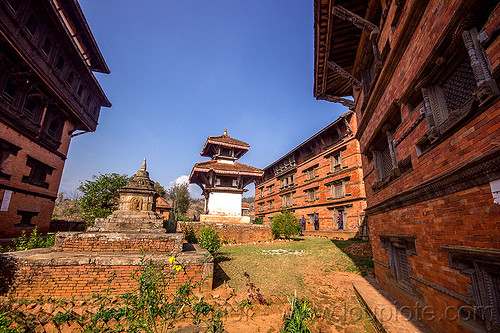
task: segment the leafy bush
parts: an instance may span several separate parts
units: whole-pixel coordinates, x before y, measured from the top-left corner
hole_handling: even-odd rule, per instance
[[[129,183],[130,179],[127,174],[121,175],[116,173],[93,175],[91,180],[87,180],[80,184],[78,190],[84,194],[79,201],[79,206],[81,210],[83,219],[88,222],[93,222],[97,218],[105,218],[118,208],[119,196],[118,190]]]
[[[192,218],[185,216],[181,216],[178,220],[178,221],[185,222],[192,222],[193,220]]]
[[[37,227],[36,226],[28,238],[25,231],[23,229],[21,236],[13,240],[14,248],[9,248],[10,251],[19,251],[33,249],[37,248],[50,247],[54,245],[55,238],[55,234],[50,235],[46,240],[38,233]]]
[[[252,224],[262,225],[264,224],[264,220],[261,218],[255,218],[252,222]]]
[[[184,235],[184,239],[189,243],[194,243],[192,244],[198,243],[198,239],[197,239],[193,226],[185,223],[181,225],[181,228]]]
[[[307,333],[312,332],[306,323],[306,321],[313,322],[313,313],[312,308],[309,302],[305,299],[298,301],[295,294],[292,299],[288,299],[291,308],[290,315],[285,317],[284,324],[284,328],[282,332],[291,333],[299,332],[303,333]]]
[[[276,238],[282,237],[286,238],[290,238],[290,237],[298,234],[301,228],[299,221],[290,211],[284,211],[278,215],[273,218],[272,227],[272,233],[275,239]]]
[[[221,245],[219,236],[217,232],[214,228],[209,226],[206,226],[201,229],[200,234],[200,238],[199,236],[198,241],[199,245],[209,251],[212,255],[216,253],[220,247]]]

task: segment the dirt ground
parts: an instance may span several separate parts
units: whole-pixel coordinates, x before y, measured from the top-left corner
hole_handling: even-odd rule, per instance
[[[279,332],[283,327],[284,316],[290,313],[289,299],[295,296],[300,299],[306,298],[310,302],[314,315],[313,322],[308,324],[313,332],[376,332],[370,319],[356,298],[352,285],[356,279],[363,279],[362,275],[371,274],[372,265],[368,243],[356,241],[333,241],[326,239],[304,237],[294,241],[279,241],[273,243],[222,247],[216,258],[214,277],[214,288],[211,292],[200,294],[209,303],[226,312],[223,319],[225,331],[230,333]],[[30,331],[42,332],[82,332],[85,325],[76,319],[91,315],[99,310],[96,301],[61,300],[57,302],[21,302],[12,306],[12,310],[20,314],[30,321]],[[203,325],[195,326],[188,320],[177,323],[175,332],[193,332],[204,331]],[[111,329],[119,324],[114,318],[104,324]],[[56,316],[69,319],[56,323],[52,318]],[[0,313],[0,324],[6,313]],[[0,298],[0,303],[7,301]]]
[[[357,279],[363,279],[362,275],[372,275],[369,244],[349,241],[335,241],[305,237],[298,241],[279,243],[225,247],[221,249],[215,274],[215,285],[221,284],[211,293],[217,297],[228,297],[228,291],[234,295],[229,298],[240,302],[248,296],[248,282],[253,283],[259,290],[264,298],[268,297],[273,300],[272,305],[265,314],[259,309],[246,318],[228,316],[225,322],[225,327],[228,332],[279,332],[283,324],[283,318],[289,309],[287,298],[291,298],[296,293],[299,298],[305,297],[311,302],[315,315],[312,326],[313,332],[376,332],[370,319],[357,299],[351,283]],[[249,278],[244,277],[244,272],[248,272]]]

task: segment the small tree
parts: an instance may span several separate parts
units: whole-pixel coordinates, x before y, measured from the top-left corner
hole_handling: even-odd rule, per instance
[[[77,189],[83,194],[79,201],[79,205],[82,211],[82,216],[84,220],[90,222],[97,218],[104,218],[106,217],[118,208],[118,202],[119,196],[118,189],[128,184],[130,179],[127,174],[121,175],[115,173],[107,174],[101,174],[97,175],[93,175],[92,180],[88,180],[82,183]]]
[[[291,238],[290,237],[298,234],[301,228],[299,221],[290,211],[282,211],[282,213],[274,217],[272,221],[272,233],[275,239],[281,237],[287,238]]]
[[[177,184],[173,186],[167,190],[167,196],[172,202],[172,210],[174,214],[176,220],[180,220],[182,217],[186,216],[188,210],[191,203],[190,195],[189,190],[189,183],[180,183],[182,184]]]
[[[163,186],[158,182],[154,182],[154,188],[156,192],[157,192],[160,197],[165,198],[166,196],[166,192]]]

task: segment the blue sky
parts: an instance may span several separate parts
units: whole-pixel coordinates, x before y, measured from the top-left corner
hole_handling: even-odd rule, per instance
[[[199,155],[207,136],[220,135],[226,127],[229,135],[250,144],[250,151],[238,161],[262,169],[334,120],[348,109],[337,104],[315,100],[312,95],[313,87],[313,1],[283,0],[265,0],[241,1],[235,0],[147,1],[125,0],[79,0],[83,11],[111,71],[109,75],[97,74],[98,79],[112,104],[112,108],[102,108],[97,132],[76,137],[72,140],[61,184],[60,190],[70,195],[82,181],[91,178],[92,174],[112,172],[134,174],[146,156],[151,178],[168,188],[180,177],[189,175],[194,163],[207,160]],[[247,196],[254,193],[253,185],[249,185]],[[201,193],[193,188],[192,195],[196,197]]]

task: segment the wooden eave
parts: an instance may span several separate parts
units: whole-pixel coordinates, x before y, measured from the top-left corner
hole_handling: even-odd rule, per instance
[[[294,154],[296,152],[310,143],[327,131],[335,126],[339,126],[345,118],[349,119],[349,117],[354,116],[354,111],[348,111],[342,115],[334,121],[316,133],[304,141],[287,153],[263,169],[265,173],[265,171],[269,170],[283,160]]]
[[[71,38],[75,39],[85,47],[85,51],[84,58],[92,71],[108,74],[111,73],[101,53],[97,43],[92,33],[80,6],[77,0],[51,0],[53,6],[56,11],[63,11],[65,16],[70,22],[68,23],[72,26],[67,26],[68,31],[73,29],[78,32],[77,35],[70,35]],[[61,19],[61,24],[66,25],[63,19]],[[61,18],[61,14],[57,16]]]
[[[340,97],[353,96],[352,86],[348,79],[333,71],[328,68],[328,61],[333,61],[349,73],[354,76],[355,61],[358,48],[362,34],[362,30],[349,22],[341,19],[332,14],[332,9],[334,5],[339,5],[353,12],[362,17],[365,17],[368,6],[368,1],[364,0],[314,0],[315,12],[315,21],[314,25],[315,37],[315,57],[314,80],[314,89],[313,94],[318,100],[327,95]]]

